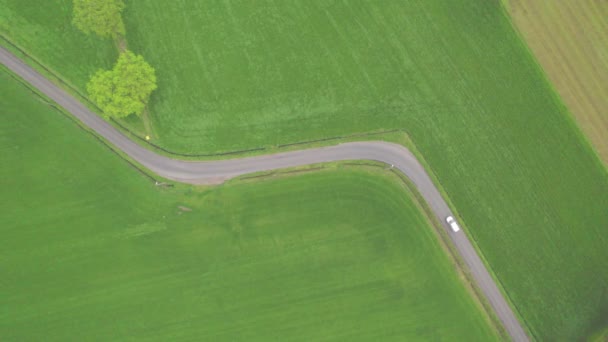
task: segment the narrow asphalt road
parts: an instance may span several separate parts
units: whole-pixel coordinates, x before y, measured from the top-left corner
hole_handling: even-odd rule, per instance
[[[445,218],[453,214],[424,169],[411,152],[401,145],[383,142],[359,142],[345,143],[333,146],[245,158],[211,161],[188,161],[173,159],[155,153],[132,141],[69,94],[55,85],[4,48],[0,46],[0,60],[4,65],[65,109],[116,147],[144,166],[163,177],[181,182],[194,184],[217,183],[243,174],[318,163],[345,160],[373,160],[391,164],[405,174],[415,185],[441,223],[468,267],[474,279],[508,332],[514,341],[528,341],[528,337],[467,237],[463,232],[454,233],[445,222]]]

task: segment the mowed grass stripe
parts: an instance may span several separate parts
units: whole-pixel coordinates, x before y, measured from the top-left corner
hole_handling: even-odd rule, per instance
[[[463,284],[428,223],[396,177],[354,170],[334,170],[260,182],[235,183],[205,190],[183,186],[161,190],[67,118],[40,101],[4,71],[0,73],[0,97],[4,106],[0,122],[0,179],[2,183],[0,239],[0,336],[5,340],[122,340],[126,339],[269,340],[369,339],[374,340],[497,340],[497,336]]]

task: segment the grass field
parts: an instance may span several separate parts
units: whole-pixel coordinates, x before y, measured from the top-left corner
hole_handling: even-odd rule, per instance
[[[210,2],[193,9],[190,3],[177,1],[172,3],[132,2],[126,11],[130,45],[147,56],[158,68],[161,89],[153,99],[152,111],[162,144],[181,151],[199,151],[240,149],[377,129],[405,127],[433,167],[485,255],[535,336],[540,339],[577,339],[608,323],[608,240],[604,231],[608,225],[608,183],[606,174],[580,136],[509,23],[498,2],[394,1],[355,3],[331,1],[231,3]]]
[[[550,79],[584,131],[593,143],[604,163],[608,166],[608,19],[608,2],[588,0],[575,1],[507,0],[507,4],[514,21]]]
[[[324,1],[189,2],[129,1],[125,14],[129,46],[146,57],[157,70],[160,89],[152,96],[151,111],[157,144],[183,152],[213,152],[270,145],[380,129],[405,128],[435,172],[491,267],[534,336],[540,340],[580,339],[608,324],[608,176],[597,159],[513,28],[499,1],[392,1],[360,2]],[[49,7],[46,2],[39,2],[39,7]]]
[[[110,68],[117,57],[117,53],[111,41],[98,39],[94,35],[88,36],[80,32],[71,24],[72,10],[72,0],[24,1],[16,0],[0,0],[0,34],[4,35],[25,48],[31,55],[62,75],[73,85],[83,91],[89,78],[98,68]]]
[[[186,187],[158,191],[147,179],[65,117],[39,101],[2,71],[0,75],[0,98],[3,104],[0,125],[0,178],[2,190],[0,212],[4,222],[0,227],[0,335],[3,341],[44,340],[194,339],[199,340],[317,340],[321,339],[444,340],[488,341],[496,338],[485,317],[469,295],[429,225],[400,183],[385,175],[353,170],[329,171],[302,176],[251,183],[237,183],[202,191]]]

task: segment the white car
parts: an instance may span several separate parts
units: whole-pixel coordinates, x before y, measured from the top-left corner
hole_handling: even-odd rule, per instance
[[[448,216],[446,219],[446,221],[450,226],[453,231],[456,232],[460,231],[460,227],[459,226],[455,220],[452,216]]]

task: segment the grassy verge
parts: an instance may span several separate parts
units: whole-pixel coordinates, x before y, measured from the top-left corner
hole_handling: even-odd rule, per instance
[[[129,168],[102,144],[79,132],[73,121],[55,112],[4,73],[0,73],[0,94],[5,105],[0,123],[3,150],[0,156],[0,177],[3,181],[0,262],[3,274],[0,290],[0,331],[6,340],[42,339],[55,340],[99,338],[106,339],[270,339],[313,340],[322,338],[495,340],[496,336],[479,307],[472,300],[419,208],[392,176],[349,169],[310,173],[293,177],[234,183],[207,189],[182,186],[169,189],[154,188],[146,178]]]

